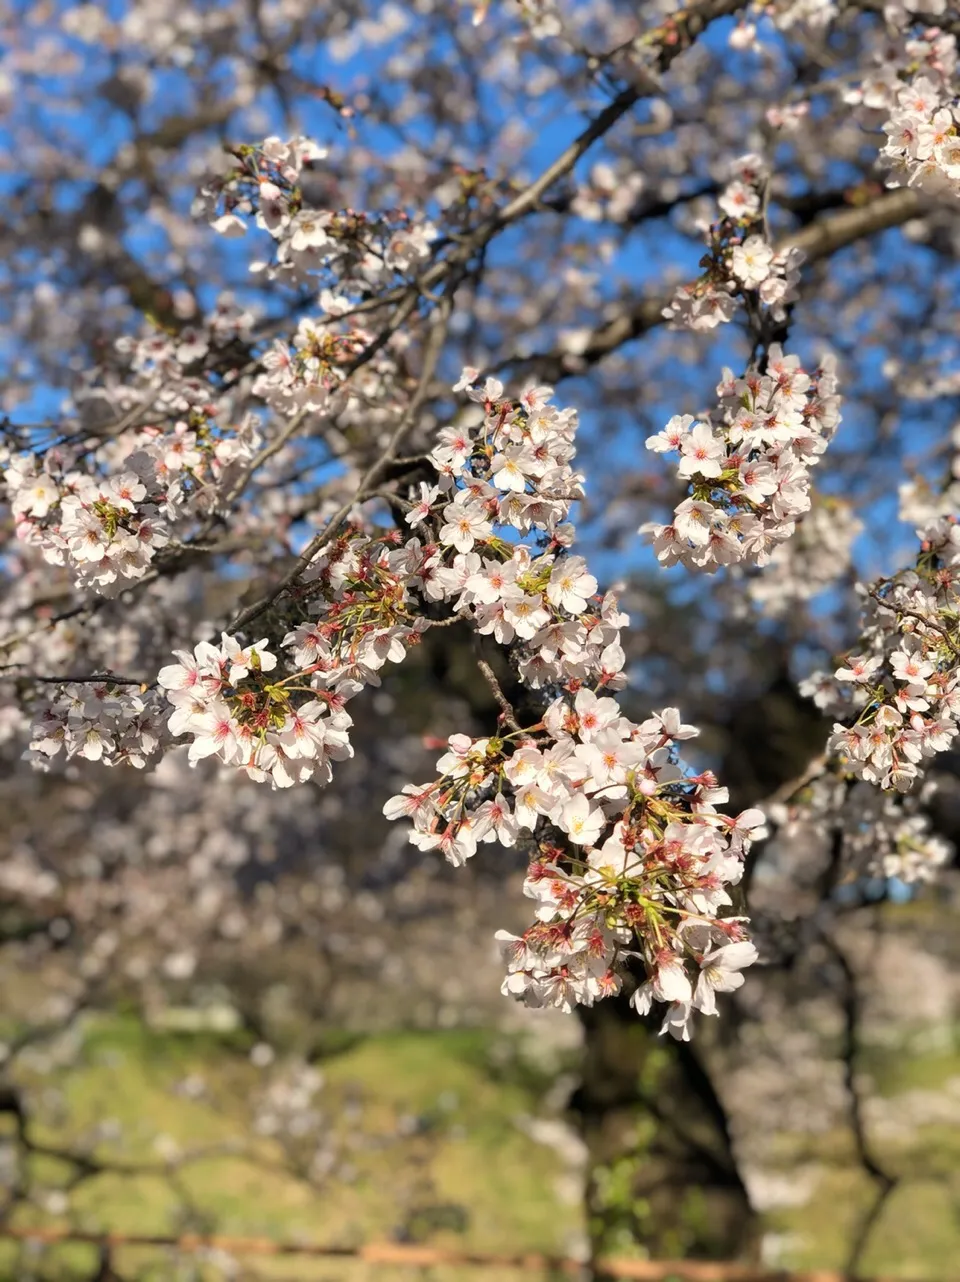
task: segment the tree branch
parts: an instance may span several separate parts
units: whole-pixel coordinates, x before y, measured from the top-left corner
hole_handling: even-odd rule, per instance
[[[557,348],[522,358],[505,360],[494,368],[526,371],[551,384],[581,373],[621,347],[664,323],[663,311],[672,298],[672,293],[646,297],[592,332],[578,352],[572,352]],[[921,213],[924,207],[918,193],[912,189],[899,189],[886,193],[866,205],[845,209],[783,238],[776,246],[777,253],[793,246],[804,249],[808,263],[825,258],[856,241],[905,222]]]

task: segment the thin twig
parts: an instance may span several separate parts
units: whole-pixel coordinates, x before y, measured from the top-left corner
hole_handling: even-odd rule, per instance
[[[136,686],[146,689],[151,683],[143,679],[118,676],[110,673],[79,674],[67,674],[58,676],[42,675],[29,672],[17,672],[8,670],[22,665],[8,665],[0,669],[0,680],[27,680],[47,684],[107,684]]]
[[[264,612],[289,587],[294,583],[324,547],[336,537],[343,522],[356,505],[364,500],[375,487],[383,470],[392,462],[403,440],[412,426],[416,415],[429,389],[445,338],[453,301],[451,289],[443,302],[425,346],[423,365],[418,385],[383,452],[371,465],[361,479],[356,492],[334,515],[307,545],[294,565],[271,590],[250,606],[240,612],[229,627],[236,632]],[[407,305],[409,315],[416,306],[416,296],[411,296]],[[398,325],[402,322],[395,318]]]
[[[521,732],[521,727],[517,719],[513,707],[505,695],[491,666],[478,652],[476,658],[477,666],[487,682],[501,711],[501,719],[512,731]]]

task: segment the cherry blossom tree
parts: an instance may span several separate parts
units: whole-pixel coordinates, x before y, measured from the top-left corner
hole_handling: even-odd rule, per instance
[[[695,1047],[751,987],[753,963],[787,964],[777,911],[750,920],[756,872],[802,829],[832,853],[811,917],[844,976],[838,884],[868,877],[925,883],[953,858],[930,818],[939,772],[960,721],[955,297],[960,187],[959,21],[945,0],[742,0],[453,3],[183,7],[133,0],[116,13],[92,4],[10,10],[0,89],[7,157],[4,252],[3,597],[0,607],[0,731],[10,763],[47,787],[101,773],[104,792],[138,799],[116,823],[128,834],[191,796],[200,813],[219,767],[203,854],[181,869],[182,833],[149,870],[123,856],[108,888],[97,884],[105,865],[47,871],[28,845],[9,863],[8,894],[36,904],[45,941],[55,922],[121,914],[127,980],[188,978],[231,916],[237,932],[279,930],[244,904],[228,833],[272,791],[271,823],[297,830],[305,796],[353,796],[361,810],[399,824],[421,860],[522,869],[526,920],[504,910],[503,996],[582,1015],[593,1057],[578,1103],[588,1123],[633,1042],[672,1047],[662,1090],[695,1110],[715,1149],[716,1232],[680,1246],[721,1255],[751,1251],[753,1233],[717,1089]],[[405,681],[431,682],[424,654],[468,657],[471,695],[450,700],[435,763],[389,788],[372,707]],[[764,718],[778,680],[794,700],[783,747]],[[99,984],[117,947],[117,932],[85,964]],[[892,530],[896,506],[915,543]],[[652,1248],[676,1232],[649,1228]]]

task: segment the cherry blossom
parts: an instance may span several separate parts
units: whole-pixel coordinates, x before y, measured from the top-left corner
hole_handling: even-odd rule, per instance
[[[837,721],[829,744],[850,772],[885,789],[910,790],[921,775],[923,760],[948,749],[957,733],[960,708],[960,675],[956,629],[956,567],[960,560],[960,529],[953,520],[941,519],[919,532],[922,548],[915,567],[864,590],[864,645],[835,670],[835,680],[851,690],[844,700],[850,708],[842,722]]]
[[[840,459],[816,497],[810,479],[840,423],[835,364],[829,353],[815,369],[792,354],[794,318],[823,334],[823,309],[837,307],[860,411],[868,359],[836,249],[901,224],[939,254],[953,235],[940,203],[958,194],[956,41],[943,0],[860,11],[825,0],[695,5],[658,23],[614,6],[478,6],[473,14],[403,13],[323,31],[333,64],[363,63],[367,82],[351,106],[332,87],[292,86],[330,108],[332,128],[237,143],[239,124],[280,128],[262,106],[296,64],[283,33],[312,19],[294,8],[263,14],[254,59],[233,14],[148,20],[81,9],[53,22],[92,56],[140,30],[148,56],[136,83],[108,80],[136,140],[102,166],[65,166],[81,198],[61,199],[62,152],[35,146],[34,125],[17,148],[58,192],[45,214],[91,199],[71,241],[57,233],[51,278],[77,253],[127,294],[99,327],[90,320],[110,289],[62,296],[45,279],[16,322],[51,368],[70,368],[63,408],[41,427],[5,426],[1,469],[11,517],[10,568],[27,580],[3,654],[17,692],[0,709],[0,738],[29,735],[28,758],[43,769],[74,762],[152,766],[179,744],[187,766],[278,788],[327,783],[355,749],[354,707],[438,627],[468,635],[497,710],[481,735],[451,732],[432,781],[399,786],[383,813],[408,824],[412,844],[460,866],[497,843],[524,856],[533,925],[504,942],[507,994],[569,1010],[627,988],[639,1014],[660,1003],[664,1031],[688,1039],[695,1012],[715,1014],[757,954],[730,894],[766,821],[760,808],[724,815],[725,789],[681,753],[697,732],[673,706],[634,720],[614,697],[643,672],[646,617],[635,634],[571,520],[586,498],[607,504],[607,480],[594,492],[577,465],[578,408],[590,417],[595,458],[606,412],[637,401],[610,391],[634,356],[617,350],[667,320],[665,356],[639,353],[651,404],[728,321],[727,348],[744,339],[740,377],[725,369],[709,412],[673,415],[647,448],[678,457],[668,523],[644,522],[659,563],[725,574],[734,633],[755,609],[773,632],[796,606],[850,574],[862,513],[836,493],[851,461]],[[884,837],[882,866],[922,876],[939,862],[935,838],[887,810],[956,737],[955,485],[930,500],[921,478],[903,474],[903,508],[920,513],[917,565],[863,590],[864,632],[850,653],[805,685],[836,719],[826,752],[837,778],[897,791],[861,811]],[[194,39],[229,50],[230,100],[212,99],[218,146],[204,123],[176,167],[138,129],[157,105],[156,69],[193,70]],[[490,123],[489,155],[476,156],[458,67],[401,96],[422,43],[366,66],[366,53],[423,19],[462,39],[464,68],[487,67],[512,118]],[[661,220],[702,254],[698,275],[670,271],[650,294],[623,274],[623,245]],[[537,180],[521,173],[551,97],[578,102],[611,89],[610,100]],[[121,234],[95,206],[134,181],[151,194]],[[725,70],[748,59],[768,68],[736,121]],[[930,205],[884,205],[870,171],[876,154],[888,180],[931,197]],[[779,78],[795,41],[825,77]],[[720,60],[699,36],[716,18],[736,18]],[[369,140],[388,126],[404,144],[379,157]],[[564,250],[533,251],[553,218]],[[560,404],[552,387],[574,373],[589,376]],[[205,263],[226,240],[219,294]],[[660,505],[659,478],[643,478],[643,502]],[[183,183],[200,181],[191,225]],[[153,225],[164,250],[138,257]],[[954,383],[909,373],[939,395]],[[417,94],[434,128],[419,128]],[[617,478],[612,509],[631,484]],[[813,297],[799,287],[808,261]]]
[[[840,418],[833,359],[826,357],[812,375],[803,370],[796,356],[784,356],[779,344],[771,344],[765,371],[751,370],[737,380],[728,369],[716,391],[720,400],[718,411],[699,420],[671,419],[661,433],[647,439],[647,448],[659,453],[677,448],[681,456],[677,476],[689,485],[689,495],[677,507],[670,525],[647,522],[640,530],[651,538],[658,560],[665,565],[681,564],[713,573],[719,566],[747,562],[766,566],[776,546],[793,536],[798,521],[811,509],[809,470],[818,464],[838,426]]]
[[[790,248],[777,252],[767,238],[762,210],[763,196],[770,177],[766,163],[752,152],[737,159],[731,167],[731,179],[717,200],[723,217],[708,228],[709,251],[701,263],[706,269],[696,281],[678,288],[663,314],[671,326],[705,332],[732,320],[741,304],[777,324],[786,320],[786,307],[798,298],[797,288],[804,255],[800,249]]]

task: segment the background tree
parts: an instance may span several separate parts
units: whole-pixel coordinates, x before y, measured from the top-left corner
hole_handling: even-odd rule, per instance
[[[952,859],[949,801],[932,795],[955,731],[957,630],[954,573],[957,227],[957,20],[945,4],[672,3],[304,5],[10,7],[0,81],[7,160],[3,246],[5,523],[2,734],[30,783],[14,782],[5,939],[18,968],[43,955],[63,1013],[131,997],[150,1006],[201,974],[223,980],[253,1029],[261,1029],[269,973],[296,973],[300,1009],[350,1022],[351,988],[336,996],[345,955],[393,967],[397,987],[428,986],[438,953],[504,903],[509,994],[583,1010],[583,1079],[572,1099],[595,1169],[587,1193],[594,1253],[626,1244],[720,1259],[757,1250],[730,1096],[738,1047],[795,992],[824,986],[834,999],[856,1157],[877,1193],[850,1237],[853,1268],[895,1183],[871,1150],[856,1089],[863,895],[928,880]],[[705,1016],[752,956],[741,913],[767,966],[714,1028]],[[507,904],[500,879],[530,862],[542,928]],[[456,737],[418,803],[393,800],[434,770],[414,741]],[[373,817],[414,818],[414,852]],[[470,891],[435,871],[441,857],[470,864]],[[96,818],[83,859],[71,803]],[[423,923],[424,966],[411,963],[411,921]],[[591,747],[597,714],[621,747]],[[600,934],[553,933],[571,915]],[[625,685],[620,715],[594,704]],[[341,924],[339,944],[327,939],[324,902]]]

